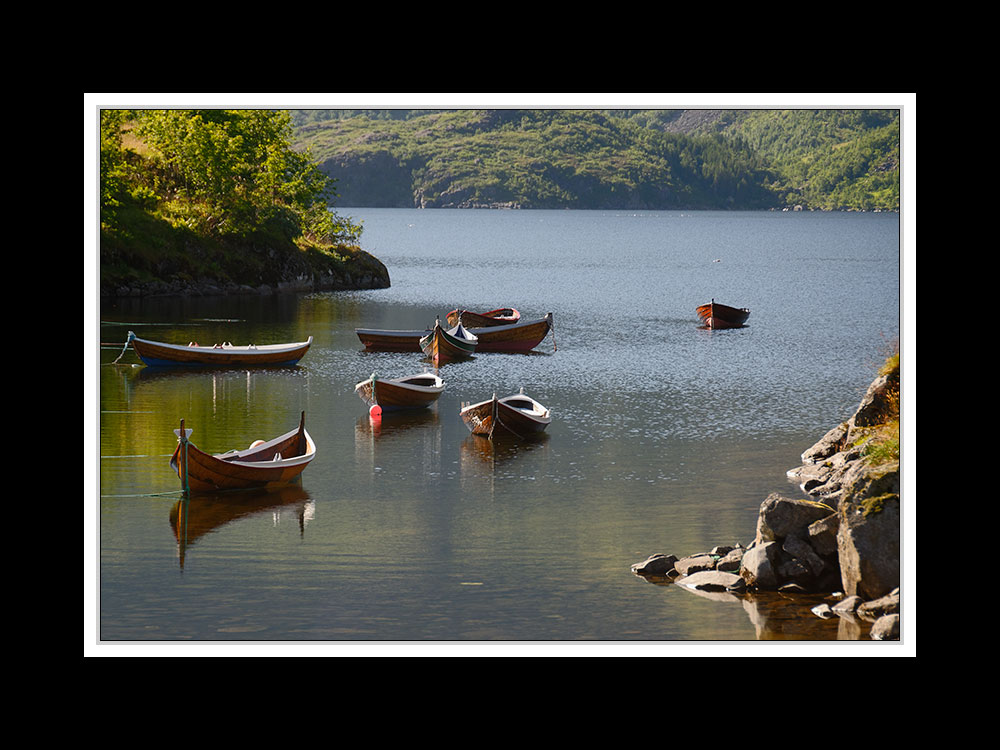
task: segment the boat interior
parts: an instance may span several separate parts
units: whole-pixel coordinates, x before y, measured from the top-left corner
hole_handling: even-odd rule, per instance
[[[425,387],[435,387],[439,385],[439,379],[433,375],[427,374],[423,374],[404,378],[400,378],[398,382],[410,385]]]
[[[548,416],[548,411],[535,401],[525,396],[518,395],[501,399],[505,405],[536,416]]]
[[[304,432],[296,431],[267,442],[259,440],[253,443],[243,451],[235,450],[217,457],[225,461],[256,462],[269,462],[301,456],[306,454],[313,450]]]

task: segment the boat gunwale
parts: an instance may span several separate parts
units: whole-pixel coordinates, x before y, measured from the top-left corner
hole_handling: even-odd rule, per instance
[[[549,409],[533,398],[522,393],[518,393],[499,399],[498,403],[515,412],[536,422],[547,424],[551,423],[551,414]],[[523,399],[534,405],[531,411],[512,405],[509,401],[518,399]]]
[[[386,383],[409,390],[424,394],[431,394],[443,392],[445,386],[442,378],[432,373],[422,373],[418,374],[406,376],[398,378],[381,378],[374,376],[368,378],[360,382],[355,385],[355,391],[368,384],[374,380],[377,383]],[[436,384],[432,386],[427,386],[406,382],[407,379],[414,378],[429,378],[433,379]]]
[[[220,356],[224,354],[236,354],[253,356],[255,354],[274,354],[287,352],[311,346],[313,341],[312,335],[306,341],[289,343],[256,345],[221,345],[175,344],[132,336],[131,341],[152,346],[162,347],[179,352],[205,354],[212,356]]]
[[[264,459],[253,461],[241,460],[242,458],[259,452],[263,453],[298,434],[300,430],[298,427],[277,437],[241,450],[233,450],[222,453],[211,453],[200,448],[188,439],[188,450],[192,449],[210,458],[215,459],[228,465],[259,469],[295,466],[311,461],[316,456],[316,445],[307,429],[303,427],[301,431],[306,441],[306,448],[304,453],[295,456],[283,457],[277,461],[273,459]],[[187,428],[189,434],[193,431]],[[174,430],[176,435],[180,430]]]
[[[468,404],[460,409],[460,415],[472,410],[479,408],[491,403],[495,400],[509,409],[517,413],[540,423],[551,424],[551,411],[546,407],[535,399],[523,393],[519,393],[499,398],[493,397],[474,403]],[[528,411],[514,406],[506,402],[513,399],[524,399],[530,402],[541,411],[532,410]]]
[[[553,315],[551,312],[541,318],[529,320],[520,320],[516,322],[502,325],[466,329],[472,332],[477,332],[481,331],[484,334],[492,335],[512,330],[518,330],[527,329],[545,323],[552,325]]]

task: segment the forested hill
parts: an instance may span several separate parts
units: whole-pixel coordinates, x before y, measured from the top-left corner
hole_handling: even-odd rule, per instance
[[[607,209],[739,209],[898,210],[900,202],[900,122],[898,109],[874,110],[309,110],[292,112],[294,148],[308,150],[323,172],[336,179],[338,207],[498,207]]]

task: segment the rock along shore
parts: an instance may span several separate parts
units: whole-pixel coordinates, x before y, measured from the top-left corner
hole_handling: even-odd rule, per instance
[[[374,256],[358,248],[341,248],[344,257],[334,258],[315,251],[307,252],[263,246],[250,248],[246,253],[247,261],[244,265],[233,261],[213,274],[196,275],[168,260],[143,265],[116,274],[108,270],[101,274],[100,297],[206,296],[244,294],[266,295],[275,293],[379,289],[391,287],[387,267]],[[193,248],[192,253],[205,253],[200,248]]]
[[[653,581],[667,580],[693,590],[747,597],[755,592],[772,591],[795,594],[828,594],[829,601],[810,607],[816,617],[858,619],[871,623],[869,635],[873,640],[900,640],[900,489],[898,461],[878,466],[871,466],[856,445],[864,429],[878,424],[885,412],[887,395],[898,388],[898,372],[875,379],[854,415],[802,454],[803,465],[788,471],[809,499],[794,499],[773,492],[761,503],[754,539],[747,547],[737,544],[681,557],[660,552],[630,567],[635,574]]]

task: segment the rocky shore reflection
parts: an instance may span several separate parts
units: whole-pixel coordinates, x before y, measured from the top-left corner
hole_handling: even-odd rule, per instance
[[[839,599],[829,594],[813,594],[752,591],[740,594],[724,591],[708,591],[689,588],[681,585],[682,580],[663,576],[636,576],[652,584],[663,586],[677,586],[690,594],[722,603],[739,603],[754,627],[757,639],[763,641],[797,640],[806,641],[827,641],[842,640],[846,641],[869,640],[872,623],[848,613],[839,613],[826,617],[817,616],[812,609],[822,604],[834,605]]]

